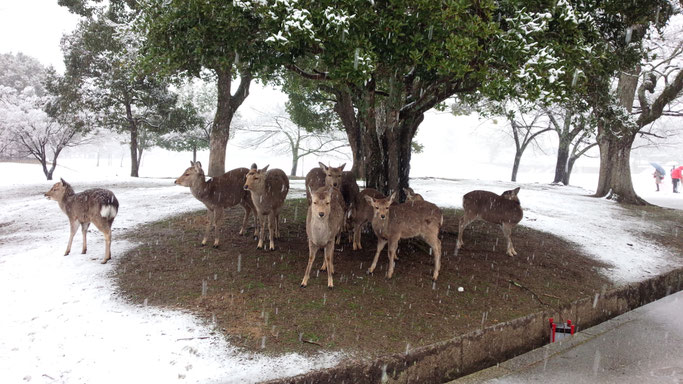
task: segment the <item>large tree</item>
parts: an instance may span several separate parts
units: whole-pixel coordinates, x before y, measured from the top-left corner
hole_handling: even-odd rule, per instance
[[[248,95],[252,80],[260,74],[269,74],[268,65],[275,57],[264,53],[263,34],[260,30],[260,19],[250,10],[240,6],[238,1],[172,0],[145,0],[137,2],[140,13],[137,26],[145,37],[143,52],[145,56],[146,68],[153,70],[161,70],[170,74],[198,76],[204,68],[215,73],[217,90],[216,111],[210,135],[210,149],[208,175],[217,176],[225,172],[226,147],[230,136],[230,125],[236,113]]]
[[[320,83],[341,95],[337,100],[351,105],[356,109],[345,108],[346,115],[357,119],[367,184],[383,191],[398,190],[408,185],[412,140],[427,111],[453,95],[478,91],[498,98],[511,93],[526,97],[561,98],[571,80],[571,69],[590,61],[600,50],[590,13],[596,11],[599,2],[561,2],[481,1],[477,2],[391,1],[359,1],[273,1],[261,9],[270,33],[267,40],[286,62],[287,69],[303,77]],[[241,3],[246,9],[260,9],[261,1]]]
[[[644,127],[654,122],[665,113],[667,105],[679,97],[683,88],[683,67],[680,60],[681,43],[680,30],[669,37],[674,39],[673,46],[655,53],[649,52],[648,47],[653,40],[661,39],[655,29],[663,27],[675,9],[672,3],[665,1],[633,1],[633,6],[639,10],[615,15],[630,27],[622,31],[612,47],[614,57],[621,65],[620,70],[616,75],[616,87],[611,87],[607,78],[591,79],[596,83],[600,82],[593,100],[598,109],[597,138],[600,150],[600,174],[595,196],[611,198],[620,202],[636,204],[648,203],[636,194],[632,184],[630,168],[630,155],[634,140]],[[635,101],[639,102],[634,110]]]

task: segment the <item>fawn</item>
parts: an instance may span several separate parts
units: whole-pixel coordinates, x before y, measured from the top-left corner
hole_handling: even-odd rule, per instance
[[[351,225],[353,229],[353,250],[362,250],[361,239],[361,229],[365,223],[372,221],[374,214],[373,206],[365,199],[365,196],[369,196],[375,199],[382,199],[386,197],[383,194],[375,189],[371,188],[366,188],[359,193],[356,203],[355,203],[350,217]]]
[[[519,187],[515,189],[506,191],[499,195],[492,192],[480,190],[471,191],[463,196],[463,203],[464,213],[459,222],[459,230],[456,249],[461,249],[463,242],[462,238],[465,228],[472,222],[479,219],[495,224],[499,224],[507,241],[507,255],[512,256],[517,254],[513,246],[510,235],[513,227],[523,219],[523,212],[517,195],[520,189]]]
[[[68,217],[70,224],[70,235],[65,255],[70,254],[73,238],[80,224],[83,238],[82,254],[86,254],[87,248],[86,238],[88,228],[91,222],[103,233],[105,240],[105,256],[101,263],[104,264],[111,259],[111,228],[113,221],[117,214],[119,206],[119,202],[111,191],[99,188],[89,189],[79,193],[75,193],[71,185],[62,179],[57,183],[44,195],[49,199],[57,201],[61,209]]]
[[[308,208],[306,220],[306,231],[308,239],[309,249],[309,261],[300,287],[306,287],[309,279],[311,269],[316,256],[320,248],[324,248],[324,258],[323,267],[326,267],[328,278],[328,287],[333,288],[333,276],[334,271],[333,260],[335,238],[343,225],[344,219],[343,199],[341,194],[336,188],[325,186],[319,188],[311,194],[312,202]]]
[[[289,180],[286,174],[280,169],[276,169],[268,170],[269,165],[261,169],[257,169],[257,165],[253,164],[247,175],[243,188],[251,193],[251,198],[254,206],[259,217],[260,225],[257,249],[265,248],[263,243],[266,221],[268,222],[269,236],[270,240],[269,247],[270,251],[275,249],[274,238],[280,238],[279,223],[279,216],[285,199],[289,190]]]
[[[393,205],[392,204],[398,197],[395,191],[389,198],[376,199],[370,196],[364,197],[374,210],[372,225],[374,232],[378,239],[377,250],[368,273],[373,273],[377,263],[379,255],[387,243],[389,243],[388,255],[389,261],[389,267],[386,274],[386,278],[391,278],[393,274],[399,239],[409,238],[420,236],[431,246],[434,256],[434,263],[433,280],[437,281],[440,268],[441,248],[441,242],[438,236],[443,222],[443,216],[440,209],[435,205],[426,201],[422,201]]]
[[[249,216],[254,212],[255,235],[258,228],[255,208],[251,200],[251,196],[242,188],[249,170],[245,168],[234,169],[220,176],[212,178],[207,182],[200,162],[191,162],[191,167],[187,168],[181,176],[175,180],[175,184],[189,187],[193,196],[204,204],[207,208],[207,217],[208,221],[201,245],[206,245],[210,231],[214,229],[214,240],[213,247],[217,248],[220,242],[219,235],[219,225],[222,219],[224,209],[240,204],[244,209],[245,213],[239,235],[245,234]]]

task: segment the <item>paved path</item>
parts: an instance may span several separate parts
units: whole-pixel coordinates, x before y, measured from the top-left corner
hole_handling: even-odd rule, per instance
[[[451,382],[451,384],[471,384],[478,383],[501,384],[534,383],[629,383],[646,384],[683,383],[683,291],[676,293],[578,333],[572,337],[537,349],[490,368]]]

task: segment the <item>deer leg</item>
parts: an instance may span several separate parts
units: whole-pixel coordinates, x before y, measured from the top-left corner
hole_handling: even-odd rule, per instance
[[[511,233],[513,225],[514,224],[508,223],[503,223],[501,226],[505,237],[507,242],[507,250],[506,254],[512,257],[513,256],[517,255],[517,253],[514,248],[511,239]]]
[[[259,219],[260,221],[260,227],[259,231],[257,249],[261,249],[264,247],[263,244],[263,238],[264,240],[266,222],[268,221],[268,216],[266,215],[261,215]]]
[[[276,213],[272,212],[268,215],[268,219],[269,241],[269,248],[272,252],[275,248],[274,237],[276,233],[277,219]]]
[[[224,212],[223,208],[217,207],[214,211],[214,241],[213,245],[214,249],[219,247],[220,239],[219,233],[220,227],[220,225],[219,225],[222,221],[223,214]]]
[[[334,269],[333,265],[334,243],[332,242],[328,242],[324,249],[324,256],[326,264],[328,264],[328,269],[327,273],[328,279],[328,288],[333,288],[333,277]]]
[[[75,235],[77,229],[80,223],[76,220],[70,222],[70,235],[66,251],[65,252],[64,256],[69,255],[71,248],[73,239]]]
[[[369,274],[373,273],[378,261],[379,256],[381,252],[387,244],[387,240],[379,238],[378,239],[377,246],[377,250],[373,260],[372,264],[368,270],[367,273]]]
[[[306,287],[309,279],[311,269],[316,255],[318,251],[318,247],[311,242],[309,240],[309,262],[308,262],[304,277],[301,284],[301,287],[304,288]]]
[[[280,239],[280,217],[278,213],[276,216],[275,214],[275,237],[276,239]]]
[[[433,281],[437,281],[440,269],[441,259],[441,242],[438,236],[438,228],[435,234],[423,238],[430,246],[434,255],[434,264]]]
[[[465,228],[473,221],[476,219],[472,217],[466,213],[459,219],[458,237],[456,245],[456,249],[460,249],[464,244],[462,239],[464,232]]]
[[[88,222],[84,222],[86,223],[81,223],[82,237],[83,237],[82,246],[82,254],[86,254],[87,250],[87,241],[86,239],[87,235],[87,231],[89,227],[90,223]]]
[[[360,239],[361,237],[361,229],[362,225],[355,225],[353,229],[353,250],[362,250],[362,247]]]
[[[111,229],[112,228],[108,227],[104,229],[106,230],[102,230],[105,240],[105,257],[101,263],[105,265],[109,259],[110,261],[111,257]]]
[[[210,233],[214,224],[214,211],[210,209],[207,209],[207,221],[208,221],[205,229],[205,233],[201,243],[201,246],[205,246],[208,240],[209,233]]]
[[[395,266],[395,259],[396,253],[398,246],[398,240],[394,241],[390,241],[388,250],[389,266],[386,275],[386,276],[389,280],[393,275],[394,270]]]
[[[242,201],[242,206],[245,212],[241,228],[239,232],[239,235],[244,235],[246,232],[247,225],[249,217],[251,213],[251,207],[247,204],[243,202]]]

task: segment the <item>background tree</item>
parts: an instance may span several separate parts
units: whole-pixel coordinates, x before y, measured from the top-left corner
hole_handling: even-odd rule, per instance
[[[590,107],[583,105],[577,105],[569,102],[561,105],[557,105],[549,107],[544,107],[544,112],[547,116],[550,122],[550,127],[558,134],[558,144],[557,157],[554,176],[553,183],[562,183],[568,185],[572,169],[575,162],[589,150],[598,145],[594,138],[595,134],[595,120],[590,116],[591,112]]]
[[[260,120],[249,124],[249,128],[243,128],[244,132],[248,138],[242,141],[241,146],[254,148],[259,147],[267,148],[279,153],[291,154],[292,159],[290,176],[296,176],[299,160],[309,155],[317,155],[330,154],[343,155],[340,149],[348,147],[348,143],[339,130],[331,128],[320,119],[320,115],[316,115],[312,110],[301,111],[307,107],[290,100],[286,103],[285,107],[266,113],[261,112]]]
[[[73,33],[64,37],[62,43],[66,69],[65,77],[79,80],[80,88],[81,102],[90,109],[98,112],[98,125],[120,133],[125,132],[129,137],[131,168],[131,176],[138,177],[139,167],[144,149],[154,142],[150,137],[173,131],[182,131],[187,125],[183,117],[192,118],[188,105],[177,106],[177,96],[169,90],[168,79],[152,73],[142,74],[135,71],[138,61],[139,37],[127,27],[134,13],[107,8],[102,11],[93,11],[90,18],[81,22]]]
[[[144,32],[145,39],[143,52],[145,56],[145,67],[152,71],[161,70],[169,74],[179,74],[197,77],[204,68],[215,73],[217,88],[217,101],[210,137],[210,149],[208,171],[208,176],[218,176],[225,172],[226,147],[230,136],[230,126],[235,114],[248,95],[252,79],[262,73],[268,74],[269,70],[264,69],[276,56],[263,53],[263,34],[260,30],[260,19],[248,9],[238,6],[239,1],[218,1],[208,2],[201,0],[145,0],[138,3],[140,14],[138,26],[139,30]],[[239,77],[239,83],[233,90],[233,82]]]

